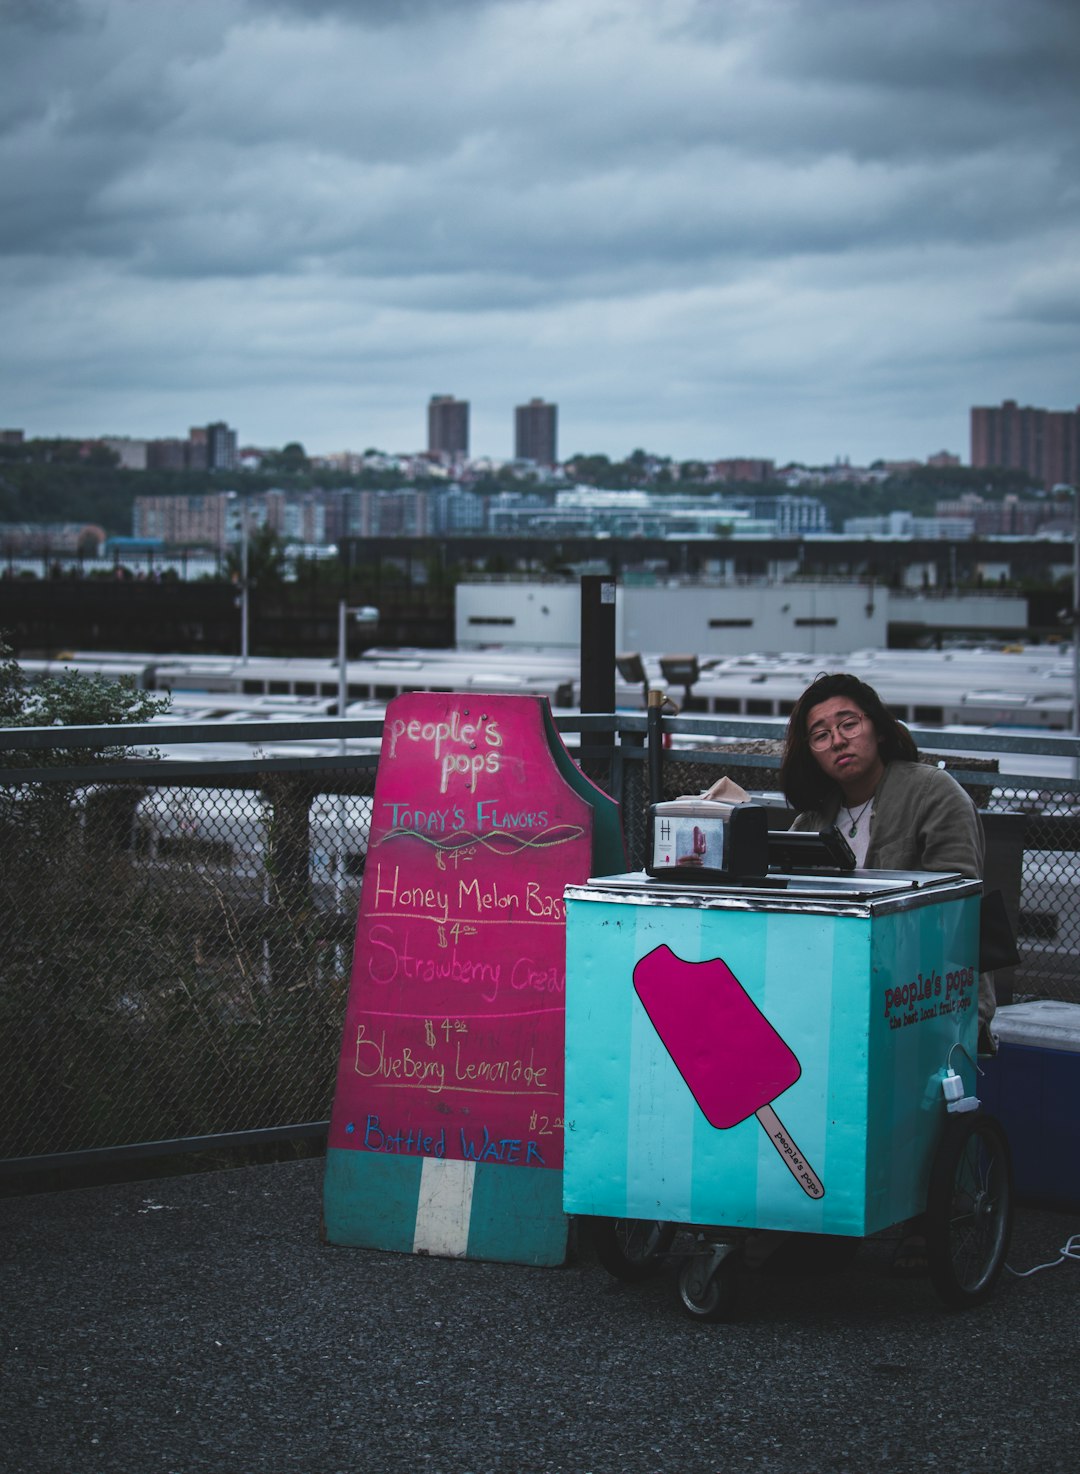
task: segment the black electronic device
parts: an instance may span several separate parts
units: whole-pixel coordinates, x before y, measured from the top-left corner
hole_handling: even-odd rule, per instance
[[[768,835],[768,866],[770,870],[785,872],[832,870],[850,872],[856,868],[856,859],[844,836],[836,826],[832,824],[820,830],[771,830]]]

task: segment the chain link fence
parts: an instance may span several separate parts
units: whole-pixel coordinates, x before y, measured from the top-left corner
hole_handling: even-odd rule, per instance
[[[371,810],[374,769],[350,777],[347,792],[322,792],[311,775],[272,774],[242,785],[108,782],[78,788],[61,780],[0,788],[0,1011],[9,1067],[0,1086],[0,1160],[323,1122],[329,1114]]]
[[[1060,999],[1080,1003],[1080,883],[1077,852],[1080,847],[1080,783],[1075,788],[1057,787],[1002,786],[995,788],[989,811],[1024,814],[1024,850],[1017,932],[1021,964],[1017,971],[1017,989],[1027,997]]]
[[[136,1149],[251,1133],[318,1131],[330,1113],[378,760],[373,755],[353,762],[295,759],[257,771],[208,762],[162,784],[151,763],[35,771],[33,781],[0,782],[0,1013],[8,1066],[0,1080],[0,1160],[9,1172],[65,1154]],[[1018,926],[1022,961],[1015,978],[1016,995],[1080,1000],[1080,914],[1076,904],[1080,787],[979,775],[974,786],[982,808],[1026,815]],[[677,747],[664,755],[663,797],[700,792],[723,771],[754,792],[776,791],[777,743],[744,743],[741,751],[703,739],[693,751]],[[624,741],[589,755],[588,771],[620,800],[630,868],[646,864],[650,772],[639,725]]]

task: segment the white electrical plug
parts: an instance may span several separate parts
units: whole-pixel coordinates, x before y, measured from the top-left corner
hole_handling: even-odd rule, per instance
[[[956,1072],[949,1068],[942,1077],[942,1088],[948,1111],[952,1113],[970,1112],[978,1108],[980,1104],[978,1097],[966,1095],[963,1080]]]

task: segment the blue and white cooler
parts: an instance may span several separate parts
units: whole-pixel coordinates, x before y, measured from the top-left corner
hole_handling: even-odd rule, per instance
[[[1006,1128],[1012,1150],[1015,1187],[1020,1195],[1069,1208],[1080,1206],[1080,1004],[1042,999],[998,1008],[993,1024],[999,1051],[994,1059],[981,1060],[977,1093]]]

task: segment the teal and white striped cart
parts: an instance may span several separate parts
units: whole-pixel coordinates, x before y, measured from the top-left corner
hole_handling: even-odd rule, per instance
[[[782,1230],[835,1250],[917,1217],[924,1222],[933,1282],[949,1304],[973,1304],[989,1293],[1003,1266],[1011,1227],[1011,1172],[1007,1143],[999,1124],[976,1106],[979,883],[956,875],[860,871],[847,875],[770,876],[766,882],[724,886],[655,880],[642,873],[605,877],[567,888],[567,955],[564,1209],[594,1220],[598,1251],[609,1269],[631,1279],[654,1267],[682,1225],[677,1245],[693,1244],[680,1263],[680,1298],[687,1312],[700,1319],[722,1319],[734,1301],[741,1253],[753,1231]]]

